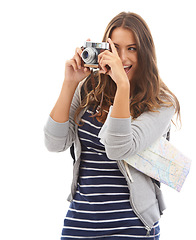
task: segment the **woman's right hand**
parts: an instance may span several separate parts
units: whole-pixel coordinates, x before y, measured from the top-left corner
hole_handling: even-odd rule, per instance
[[[69,82],[74,82],[78,84],[81,81],[90,74],[90,69],[86,67],[83,66],[81,57],[82,49],[80,48],[76,48],[74,57],[66,62],[65,67],[65,77],[64,81]]]

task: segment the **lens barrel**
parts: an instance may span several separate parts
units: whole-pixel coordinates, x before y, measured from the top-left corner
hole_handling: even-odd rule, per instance
[[[97,62],[97,59],[98,53],[96,49],[91,47],[88,47],[84,49],[81,55],[83,61],[87,64],[92,64]]]

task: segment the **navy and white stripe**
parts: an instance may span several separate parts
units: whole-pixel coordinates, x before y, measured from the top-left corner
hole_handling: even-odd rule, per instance
[[[83,117],[84,124],[78,128],[78,132],[82,147],[80,171],[77,190],[64,221],[64,227],[62,231],[62,235],[61,240],[70,239],[99,239],[110,240],[139,239],[154,239],[158,240],[160,234],[158,222],[151,231],[150,236],[146,238],[147,231],[145,227],[138,217],[135,214],[130,205],[129,196],[129,192],[126,181],[124,177],[118,168],[116,161],[108,159],[106,155],[104,146],[99,141],[98,134],[102,126],[102,123],[98,122],[96,118],[90,118],[91,112],[87,110]]]

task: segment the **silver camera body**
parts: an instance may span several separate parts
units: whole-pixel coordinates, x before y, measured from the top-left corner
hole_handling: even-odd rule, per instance
[[[106,50],[109,50],[109,43],[105,42],[97,43],[96,42],[86,41],[82,47],[83,51],[81,55],[81,57],[84,62],[84,66],[87,67],[98,68],[98,55],[102,52]]]

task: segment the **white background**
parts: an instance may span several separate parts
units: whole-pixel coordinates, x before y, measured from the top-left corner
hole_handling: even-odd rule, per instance
[[[133,0],[97,1],[77,1],[55,0],[13,1],[6,0],[0,2],[0,107],[0,136],[1,142],[0,161],[0,239],[5,240],[11,239],[30,240],[59,240],[64,218],[69,205],[66,198],[69,193],[72,175],[72,160],[68,152],[60,153],[49,153],[44,146],[43,128],[50,112],[59,94],[64,76],[64,65],[66,60],[72,57],[77,46],[81,46],[86,39],[90,38],[95,41],[101,41],[105,29],[109,21],[117,14],[122,11],[129,11],[138,13],[145,19],[149,26],[153,35],[157,53],[158,63],[161,77],[172,91],[176,94],[181,103],[182,129],[177,132],[173,126],[171,142],[185,154],[193,160],[191,171],[180,193],[162,184],[167,204],[167,208],[161,220],[161,240],[180,239],[193,239],[195,235],[195,206],[196,198],[195,189],[196,183],[194,173],[196,169],[195,161],[195,97],[196,39],[195,34],[196,12],[194,1],[189,0],[183,1]]]

